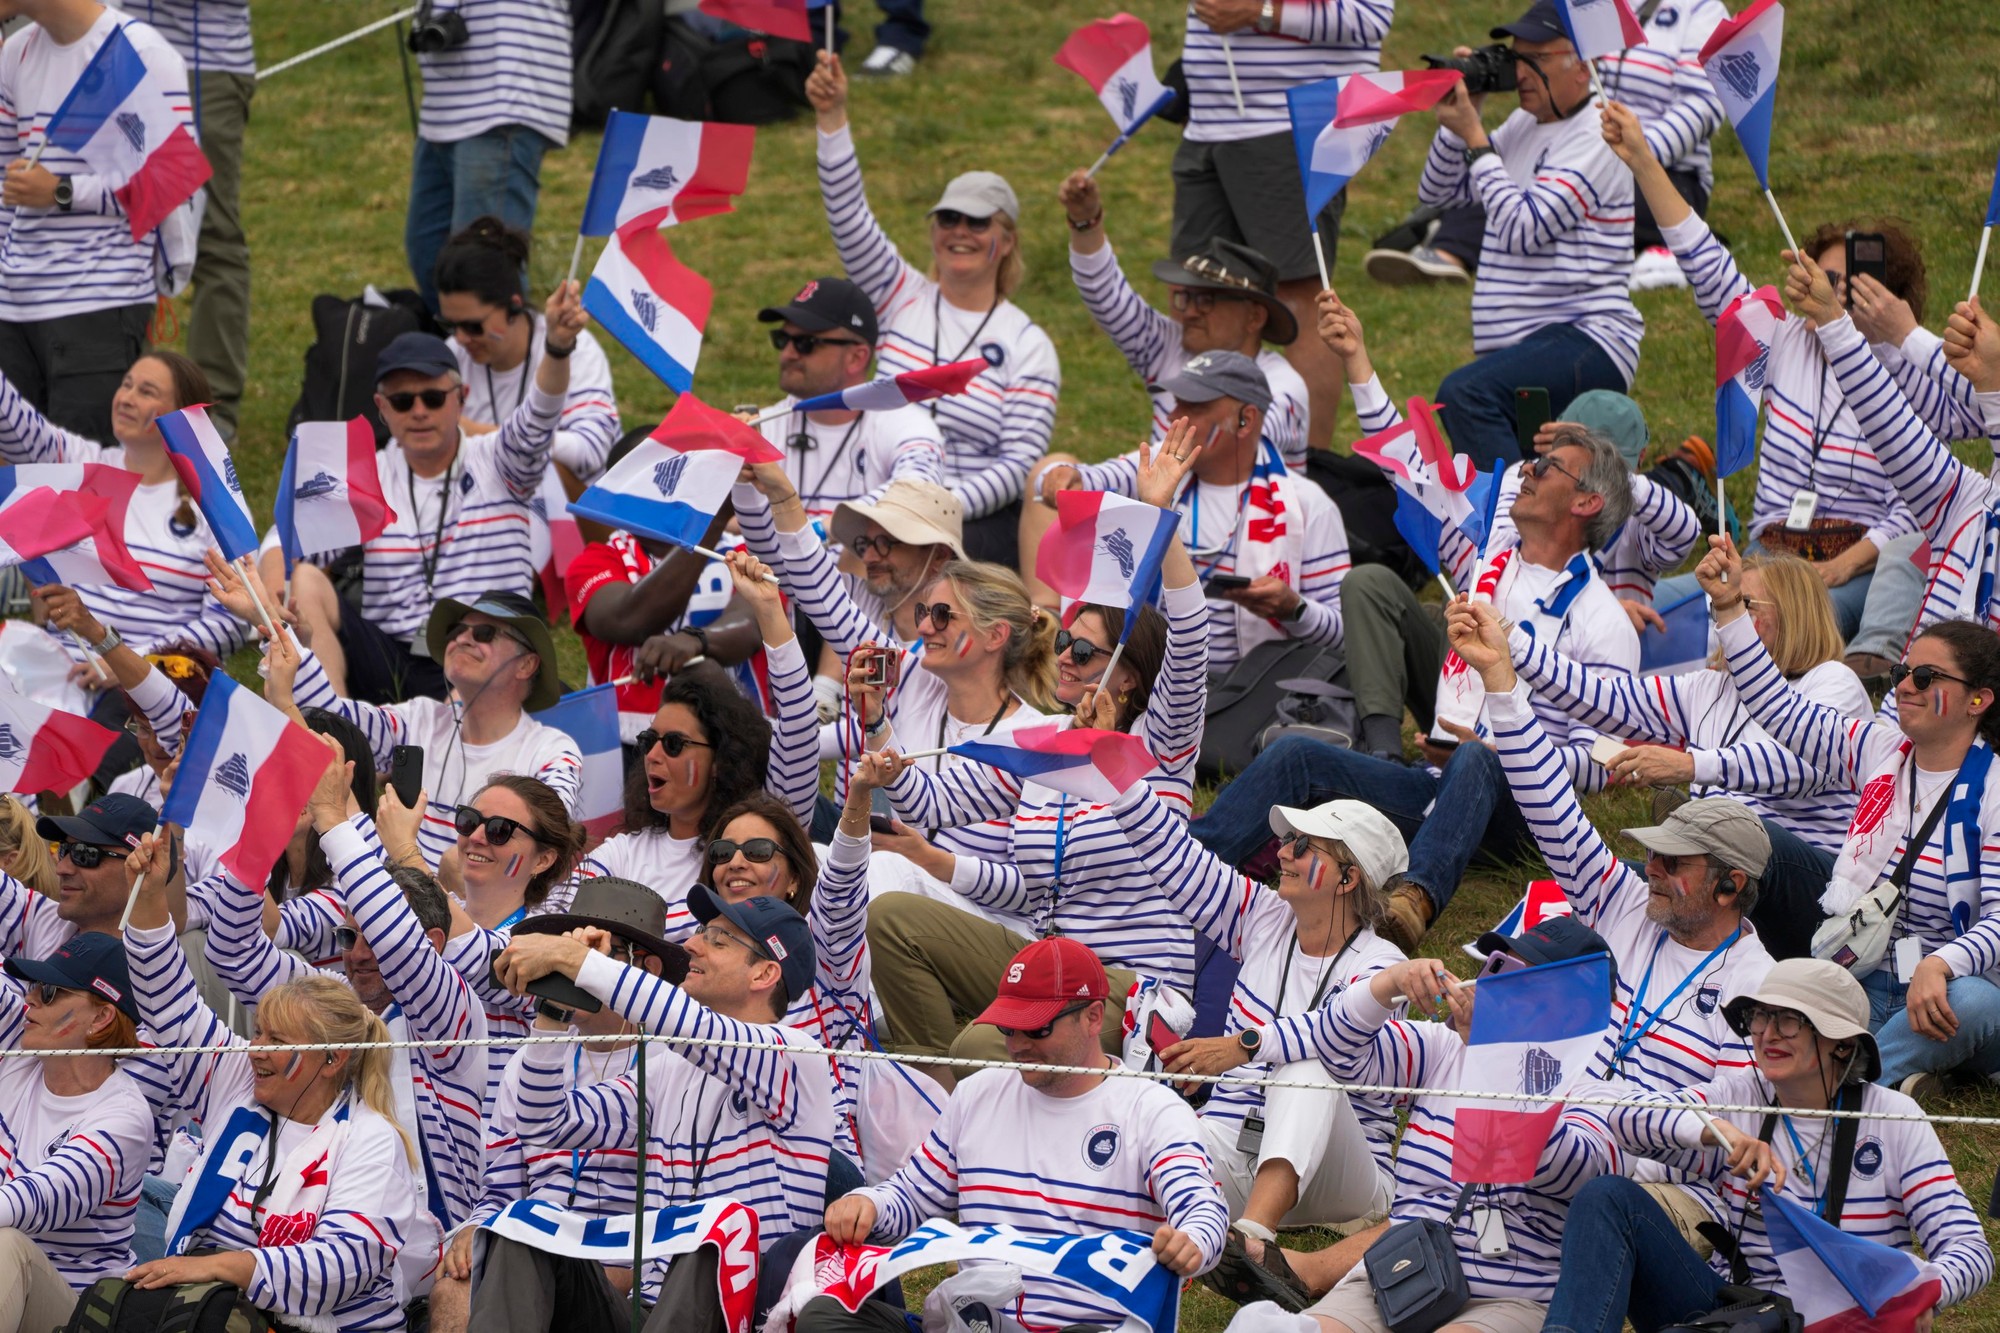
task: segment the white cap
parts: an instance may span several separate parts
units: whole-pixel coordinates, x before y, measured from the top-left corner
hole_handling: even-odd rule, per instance
[[[993,172],[975,171],[961,174],[950,181],[941,197],[929,212],[948,210],[976,218],[988,218],[1001,211],[1018,222],[1020,215],[1018,202],[1014,191],[1004,178]]]
[[[1361,801],[1346,799],[1327,802],[1308,810],[1274,805],[1268,818],[1273,832],[1283,837],[1294,833],[1340,841],[1346,846],[1370,881],[1379,889],[1393,876],[1408,870],[1408,852],[1403,836],[1392,822],[1377,809]]]

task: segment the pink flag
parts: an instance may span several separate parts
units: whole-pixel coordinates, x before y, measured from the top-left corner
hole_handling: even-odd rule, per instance
[[[1417,70],[1351,75],[1341,87],[1333,126],[1343,129],[1390,120],[1411,112],[1427,110],[1443,99],[1463,76],[1456,70]]]
[[[755,32],[809,43],[815,40],[805,0],[701,0],[698,7],[703,13]]]
[[[1122,12],[1110,18],[1093,21],[1076,30],[1053,58],[1057,64],[1078,74],[1089,83],[1123,135],[1128,133],[1173,100],[1173,94],[1160,83],[1153,69],[1149,29],[1143,20]]]
[[[802,412],[842,410],[884,411],[919,402],[961,393],[990,365],[983,357],[883,377],[836,392],[803,399],[794,404],[792,410]]]
[[[681,394],[667,414],[648,438],[682,452],[701,449],[727,451],[750,465],[783,461],[784,455],[758,432],[733,415],[709,406],[691,392]]]
[[[1352,452],[1378,464],[1399,486],[1440,519],[1450,519],[1470,505],[1463,497],[1479,473],[1471,459],[1455,456],[1437,428],[1433,405],[1415,396],[1408,401],[1404,422],[1354,443]]]
[[[149,591],[154,586],[124,542],[128,506],[139,484],[138,474],[108,464],[30,464],[7,469],[17,490],[44,487],[59,493],[75,495],[78,509],[91,526],[91,535],[82,542],[51,551],[22,565],[24,574],[35,584],[59,583],[66,586],[113,585],[136,591]]]

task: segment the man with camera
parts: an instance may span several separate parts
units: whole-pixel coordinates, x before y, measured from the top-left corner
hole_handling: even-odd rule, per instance
[[[538,197],[541,160],[547,147],[566,144],[572,108],[572,45],[569,7],[561,0],[422,0],[406,38],[408,49],[417,55],[423,86],[405,237],[406,252],[416,284],[430,310],[439,308],[433,269],[447,237],[483,215],[496,215],[510,226],[532,234]]]

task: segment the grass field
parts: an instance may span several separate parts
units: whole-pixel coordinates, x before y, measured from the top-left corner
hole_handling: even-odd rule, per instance
[[[1145,429],[1148,408],[1125,364],[1090,324],[1070,286],[1056,185],[1067,171],[1089,163],[1110,137],[1108,122],[1082,83],[1049,60],[1068,31],[1112,7],[1075,0],[933,0],[934,46],[916,76],[885,87],[856,82],[852,116],[875,211],[911,254],[924,243],[922,214],[948,176],[977,166],[1003,172],[1021,195],[1028,282],[1016,298],[1052,335],[1063,358],[1064,388],[1055,446],[1094,458],[1121,451]],[[1796,232],[1824,221],[1894,215],[1909,224],[1928,250],[1933,327],[1967,286],[2000,129],[2000,7],[1982,0],[1792,0],[1771,182]],[[285,416],[297,392],[312,295],[410,283],[401,244],[412,137],[395,47],[386,32],[264,83],[254,104],[245,171],[245,210],[255,266],[252,373],[237,446],[238,467],[257,504],[267,504],[283,452]],[[748,192],[733,215],[680,228],[675,251],[715,285],[715,304],[696,386],[720,404],[775,398],[775,367],[753,311],[837,266],[818,201],[810,121],[760,130]],[[1373,356],[1393,396],[1428,392],[1471,352],[1465,294],[1390,291],[1369,285],[1358,265],[1369,239],[1407,211],[1431,125],[1420,115],[1402,127],[1350,193],[1334,281],[1367,322]],[[1712,338],[1685,291],[1641,296],[1649,333],[1634,394],[1649,416],[1656,445],[1712,432]],[[1101,173],[1110,235],[1134,275],[1165,250],[1174,131],[1151,126]],[[1778,281],[1780,236],[1727,132],[1716,146],[1718,186],[1710,217],[1754,279]],[[533,276],[537,300],[563,272],[596,153],[593,135],[546,159]],[[1402,0],[1383,66],[1400,69],[1513,16],[1521,0]],[[394,1],[258,0],[256,44],[265,66],[391,11]],[[1500,915],[1530,870],[1471,879],[1433,934],[1442,957]],[[2000,1131],[1946,1128],[1943,1135],[1968,1189],[1982,1204],[2000,1154]],[[611,350],[627,425],[661,416],[670,394],[618,348]],[[1167,0],[1125,0],[1153,26],[1157,64],[1178,51],[1181,7]],[[1939,1321],[1950,1330],[2000,1329],[2000,1296],[1987,1295]],[[1219,1329],[1228,1315],[1223,1303],[1196,1290],[1185,1305],[1184,1329]],[[1592,802],[1601,828],[1635,823],[1643,805],[1632,796]],[[1938,1110],[2000,1115],[2000,1093],[1962,1092]],[[580,654],[565,633],[568,674],[581,676]],[[864,32],[874,15],[863,5],[847,21]],[[1740,508],[1750,496],[1747,473],[1731,486]]]

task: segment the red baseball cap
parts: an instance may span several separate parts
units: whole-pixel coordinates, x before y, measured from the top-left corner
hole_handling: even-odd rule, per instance
[[[1064,1010],[1075,1005],[1108,998],[1108,978],[1100,959],[1088,948],[1072,938],[1058,935],[1035,941],[1016,954],[1003,974],[995,1000],[976,1018],[976,1022],[1017,1029],[1035,1029],[1051,1023]]]

